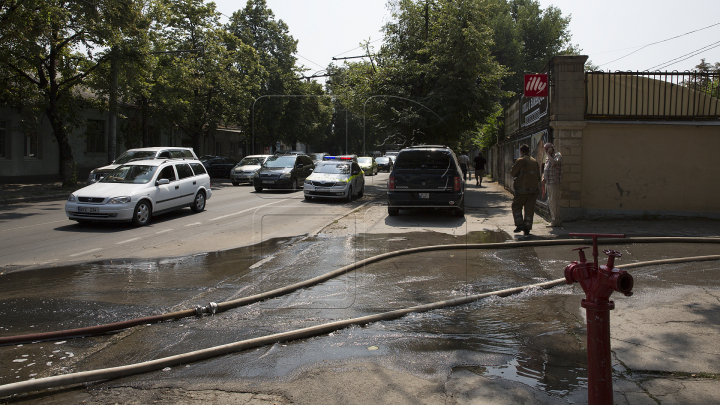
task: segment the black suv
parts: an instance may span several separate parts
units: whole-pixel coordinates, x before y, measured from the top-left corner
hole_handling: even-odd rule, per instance
[[[277,154],[267,159],[256,173],[253,179],[253,184],[256,191],[260,192],[265,188],[288,189],[294,190],[304,183],[305,179],[313,172],[315,166],[312,160],[308,155],[302,154]]]
[[[401,208],[441,208],[453,210],[456,216],[463,217],[465,210],[464,194],[465,186],[463,175],[456,157],[452,150],[446,146],[434,145],[418,145],[401,150],[398,155],[388,181],[388,215],[393,216],[398,215]]]

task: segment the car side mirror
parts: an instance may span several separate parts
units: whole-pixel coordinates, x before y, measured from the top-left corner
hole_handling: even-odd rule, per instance
[[[156,185],[158,186],[161,185],[166,185],[170,183],[169,179],[164,178],[156,181]]]

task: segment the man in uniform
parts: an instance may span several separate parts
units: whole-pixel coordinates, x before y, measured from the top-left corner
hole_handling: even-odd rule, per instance
[[[551,217],[551,227],[561,227],[561,222],[559,212],[560,186],[562,178],[562,156],[559,152],[555,151],[552,143],[547,143],[543,146],[546,152],[546,160],[542,178],[542,182],[548,195],[548,205]]]
[[[513,165],[511,169],[511,175],[514,179],[514,195],[511,207],[516,228],[513,232],[518,232],[523,231],[525,235],[529,234],[532,228],[534,214],[535,204],[537,197],[540,192],[540,167],[536,159],[529,156],[530,149],[527,144],[523,144],[520,148],[521,156]]]

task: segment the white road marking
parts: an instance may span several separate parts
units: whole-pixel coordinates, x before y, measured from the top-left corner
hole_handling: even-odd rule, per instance
[[[102,248],[97,248],[78,253],[71,255],[69,255],[69,257],[73,257],[87,254],[98,251],[102,250]]]
[[[156,234],[160,234],[168,232],[173,231],[173,229],[167,229],[162,231],[156,232]]]
[[[120,245],[131,242],[141,239],[140,237],[136,237],[131,239],[115,243],[118,245]]]
[[[194,223],[183,225],[186,227],[197,225],[203,224],[200,222],[196,222]]]
[[[263,205],[260,206],[247,209],[237,212],[214,218],[209,221],[213,221],[218,220],[237,215],[250,211],[265,207],[277,203],[287,201],[285,200],[281,200]]]

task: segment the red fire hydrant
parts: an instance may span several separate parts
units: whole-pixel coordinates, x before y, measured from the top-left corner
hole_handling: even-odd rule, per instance
[[[587,297],[581,301],[581,306],[586,309],[587,323],[588,383],[588,405],[613,405],[612,375],[610,341],[610,310],[614,309],[614,302],[608,299],[615,290],[627,296],[632,296],[633,280],[631,275],[623,270],[614,268],[614,261],[616,257],[620,257],[621,253],[610,249],[602,251],[608,256],[607,266],[598,266],[597,237],[624,238],[624,234],[594,234],[570,233],[570,236],[593,237],[593,254],[594,260],[591,264],[587,262],[584,251],[587,247],[576,248],[579,252],[580,262],[574,261],[565,268],[565,277],[567,284],[578,282],[582,287]]]

